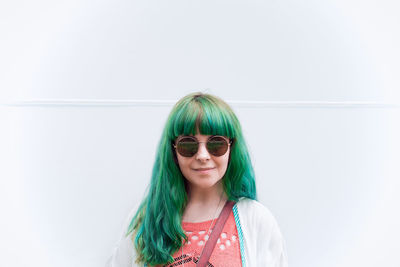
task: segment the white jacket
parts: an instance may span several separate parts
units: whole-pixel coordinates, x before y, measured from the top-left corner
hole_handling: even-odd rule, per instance
[[[278,225],[274,217],[268,209],[258,201],[242,197],[232,208],[238,232],[242,263],[242,267],[287,267],[287,262],[285,242]],[[136,252],[134,248],[133,242],[130,236],[125,237],[126,230],[136,210],[132,210],[124,226],[124,231],[121,238],[115,247],[112,255],[108,261],[106,267],[137,267],[138,265],[134,263],[136,256]]]

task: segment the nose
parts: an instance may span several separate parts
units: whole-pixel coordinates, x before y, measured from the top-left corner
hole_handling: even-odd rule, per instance
[[[196,155],[196,160],[204,161],[210,159],[210,155],[206,147],[206,143],[205,142],[201,142],[200,144],[199,142],[199,147],[197,152]]]

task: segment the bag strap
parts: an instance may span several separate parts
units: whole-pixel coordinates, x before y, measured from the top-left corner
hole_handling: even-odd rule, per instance
[[[206,243],[199,260],[196,266],[199,267],[205,267],[214,249],[220,234],[226,222],[231,211],[233,206],[236,202],[227,200],[217,220],[209,238]]]

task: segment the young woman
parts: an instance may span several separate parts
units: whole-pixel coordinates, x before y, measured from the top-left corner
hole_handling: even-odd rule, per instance
[[[124,233],[107,264],[110,267],[151,266],[195,266],[199,265],[220,267],[225,266],[233,267],[240,266],[287,267],[287,262],[284,240],[274,217],[266,207],[257,201],[255,180],[253,168],[238,119],[227,103],[215,96],[203,93],[192,93],[179,100],[173,108],[168,118],[159,143],[148,192],[137,209],[134,209],[128,217]],[[225,206],[226,214],[225,223],[221,223],[222,232],[216,231],[211,235],[222,211]],[[211,254],[203,264],[199,264],[199,257],[203,257],[204,247],[209,239],[214,241],[215,245],[206,245],[212,248],[205,250]]]

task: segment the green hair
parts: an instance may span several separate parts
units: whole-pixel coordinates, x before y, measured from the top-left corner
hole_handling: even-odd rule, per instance
[[[230,138],[233,142],[231,146],[228,166],[223,178],[223,188],[229,200],[238,201],[240,197],[246,197],[252,199],[257,199],[254,171],[242,133],[240,122],[228,104],[218,97],[206,93],[196,92],[185,96],[177,102],[168,116],[157,150],[155,162],[153,167],[151,181],[148,188],[148,192],[142,201],[128,228],[127,235],[131,234],[137,254],[136,263],[155,265],[173,263],[172,255],[181,248],[183,239],[187,242],[188,238],[182,228],[181,221],[188,199],[187,194],[187,182],[180,170],[173,145],[175,139],[180,135],[195,135],[198,129],[202,135],[221,135]]]

